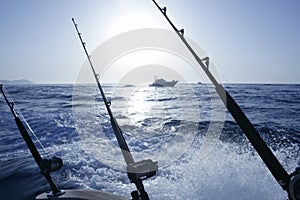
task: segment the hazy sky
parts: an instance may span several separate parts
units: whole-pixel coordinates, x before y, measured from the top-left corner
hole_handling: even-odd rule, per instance
[[[84,54],[71,21],[72,16],[76,19],[90,52],[106,40],[125,31],[141,28],[162,28],[171,30],[169,25],[154,5],[151,0],[25,0],[0,0],[0,41],[1,45],[0,52],[0,79],[17,79],[26,78],[38,83],[74,83],[85,58]],[[177,26],[185,28],[185,34],[204,48],[216,65],[225,82],[264,83],[300,83],[300,0],[294,0],[156,0],[160,5],[168,7],[168,14]]]

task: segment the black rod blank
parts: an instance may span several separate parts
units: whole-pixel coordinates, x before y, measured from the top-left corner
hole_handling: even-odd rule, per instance
[[[288,191],[289,184],[291,180],[291,178],[267,145],[266,144],[252,124],[236,102],[221,84],[219,84],[215,78],[209,70],[196,53],[189,44],[184,37],[184,33],[183,29],[179,31],[176,27],[168,17],[166,12],[166,8],[161,8],[155,0],[152,0],[153,2],[161,12],[167,20],[190,52],[214,85],[217,92],[219,96],[228,110],[241,128],[246,136],[253,146],[274,177],[284,190]]]
[[[83,47],[88,60],[89,64],[91,68],[98,87],[100,91],[102,97],[106,108],[109,115],[112,126],[116,137],[120,147],[122,151],[123,156],[127,164],[128,165],[134,163],[134,160],[131,154],[128,146],[123,135],[123,133],[114,117],[112,112],[110,108],[110,104],[107,99],[101,85],[99,80],[99,76],[96,72],[91,60],[91,56],[89,55],[80,33],[78,29],[78,25],[75,22],[74,18],[72,18],[73,23],[75,27],[80,40]]]
[[[110,108],[110,104],[107,99],[101,85],[99,80],[99,76],[96,72],[93,65],[91,60],[91,56],[89,55],[84,42],[78,29],[78,25],[75,22],[74,18],[72,18],[72,20],[80,40],[83,47],[88,60],[89,64],[91,68],[98,87],[99,89],[107,110],[108,114],[109,114],[112,127],[120,148],[123,156],[127,165],[127,169],[140,163],[140,162],[136,163],[135,162],[131,153],[124,137],[123,132],[119,126]],[[139,195],[136,191],[132,192],[132,194],[133,200],[137,200],[141,198],[143,200],[149,200],[149,198],[147,192],[145,191],[143,183],[141,178],[139,177],[132,176],[132,174],[128,171],[127,173],[129,178],[131,182],[135,184],[139,192]],[[156,163],[151,161],[150,164],[146,161],[145,162],[141,162],[144,164],[151,168],[152,167],[157,168],[157,167]],[[152,177],[155,173],[151,173]],[[136,175],[137,175],[137,173],[133,173]]]
[[[14,103],[13,101],[9,101],[7,96],[4,91],[3,86],[4,85],[0,84],[0,88],[1,92],[13,115],[17,126],[23,138],[33,157],[35,161],[39,167],[42,173],[48,182],[52,190],[52,192],[51,196],[58,196],[63,194],[64,192],[58,189],[58,188],[52,179],[50,174],[50,170],[43,164],[46,163],[50,163],[51,165],[51,160],[46,159],[42,159],[42,158],[36,147],[33,142],[28,132],[18,116],[14,109]],[[62,165],[62,160],[58,158],[55,157],[54,159],[59,161],[59,169]]]

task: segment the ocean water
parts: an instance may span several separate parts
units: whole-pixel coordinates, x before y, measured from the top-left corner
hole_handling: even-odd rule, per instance
[[[212,86],[203,84],[183,85],[178,84],[173,88],[162,88],[106,85],[104,89],[111,104],[111,108],[121,128],[136,161],[148,158],[158,162],[159,169],[157,176],[144,181],[145,188],[151,199],[201,199],[250,200],[257,199],[272,200],[287,199],[287,195],[280,187],[250,144],[239,127],[225,109],[214,92]],[[52,173],[53,178],[60,189],[81,188],[105,191],[130,197],[130,192],[136,188],[130,183],[124,170],[125,164],[113,133],[108,116],[97,88],[91,85],[21,85],[15,86],[7,85],[6,91],[16,104],[19,116],[27,121],[36,136],[31,135],[43,158],[56,155],[64,160],[64,167],[59,171]],[[289,174],[300,164],[300,85],[233,84],[225,86],[249,118]],[[0,199],[33,199],[37,195],[50,189],[25,144],[16,126],[12,115],[2,96],[0,98]]]

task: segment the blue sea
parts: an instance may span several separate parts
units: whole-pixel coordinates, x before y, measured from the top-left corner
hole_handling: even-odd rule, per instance
[[[121,128],[136,161],[149,158],[158,162],[159,168],[157,176],[144,181],[145,188],[151,199],[172,199],[251,200],[255,199],[272,200],[282,200],[288,197],[268,170],[239,127],[222,104],[211,85],[202,84],[178,85],[173,88],[159,88],[144,86],[122,85],[104,85],[104,90],[111,104],[111,108]],[[5,89],[9,97],[14,100],[17,112],[23,122],[30,125],[32,132],[31,136],[43,158],[57,156],[63,158],[64,166],[60,171],[53,172],[52,177],[60,189],[80,188],[110,192],[130,197],[130,192],[136,189],[129,181],[125,169],[125,164],[113,133],[105,107],[97,88],[93,85],[34,85],[6,85]],[[294,84],[229,84],[224,86],[237,102],[289,174],[300,164],[300,85]],[[39,173],[39,169],[26,146],[18,130],[13,117],[3,97],[0,97],[0,199],[33,199],[37,195],[50,189],[44,177]]]

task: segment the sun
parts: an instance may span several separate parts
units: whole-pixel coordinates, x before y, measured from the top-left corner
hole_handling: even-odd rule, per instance
[[[162,22],[161,18],[156,17],[151,6],[147,5],[150,7],[145,6],[145,4],[141,4],[136,2],[134,3],[131,1],[126,1],[126,3],[121,3],[115,8],[114,13],[112,18],[108,19],[110,23],[108,24],[110,25],[109,29],[116,34],[118,34],[122,32],[129,31],[136,29],[147,28],[162,28]]]

